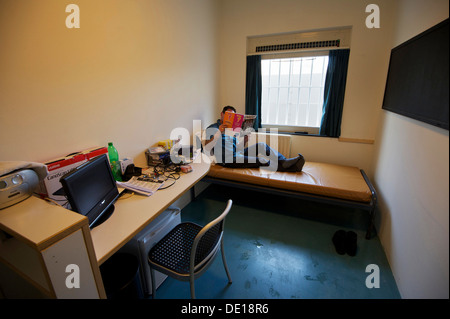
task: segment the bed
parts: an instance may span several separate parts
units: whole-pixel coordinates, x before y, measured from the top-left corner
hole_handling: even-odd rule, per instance
[[[213,183],[283,195],[324,203],[341,205],[346,207],[357,208],[367,211],[369,215],[366,233],[366,239],[371,238],[373,231],[373,225],[375,210],[377,203],[377,194],[370,180],[364,171],[356,167],[325,163],[306,161],[301,172],[269,172],[255,168],[226,168],[220,165],[212,165],[208,174],[202,179],[206,182]],[[290,154],[290,135],[279,134],[275,135],[262,134],[256,133],[258,142],[263,140],[283,154]]]

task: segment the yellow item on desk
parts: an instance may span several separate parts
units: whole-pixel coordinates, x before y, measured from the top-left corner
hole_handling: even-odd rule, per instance
[[[162,146],[163,147],[167,150],[170,150],[173,146],[175,144],[179,142],[179,140],[175,140],[167,139],[158,142],[158,146]]]
[[[171,140],[163,140],[158,142],[158,146],[162,146],[163,147],[167,150],[170,150],[173,146],[173,141]]]

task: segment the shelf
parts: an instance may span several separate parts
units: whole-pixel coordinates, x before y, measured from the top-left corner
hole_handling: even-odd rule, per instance
[[[43,263],[39,252],[15,238],[10,238],[0,244],[0,259],[13,270],[47,295],[51,296],[51,291],[46,276],[42,267],[38,267]]]

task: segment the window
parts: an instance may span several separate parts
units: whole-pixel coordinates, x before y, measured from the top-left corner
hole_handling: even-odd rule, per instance
[[[339,137],[346,81],[348,60],[350,49],[351,27],[340,28],[247,37],[246,114],[255,114],[260,121],[256,127],[269,128],[277,128],[282,132],[303,132],[333,137]]]
[[[328,50],[317,56],[296,57],[286,58],[271,58],[266,56],[261,61],[262,87],[262,98],[261,102],[262,116],[262,123],[263,127],[277,127],[282,130],[307,131],[310,133],[318,133],[321,121],[322,113],[325,80],[328,63]]]

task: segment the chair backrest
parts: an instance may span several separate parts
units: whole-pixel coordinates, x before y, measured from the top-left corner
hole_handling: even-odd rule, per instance
[[[207,266],[204,264],[212,261],[212,257],[217,253],[223,233],[225,218],[229,212],[231,208],[232,204],[231,198],[227,203],[226,207],[222,214],[202,228],[200,232],[195,237],[191,251],[190,260],[190,268],[191,274],[198,270],[199,268]]]

